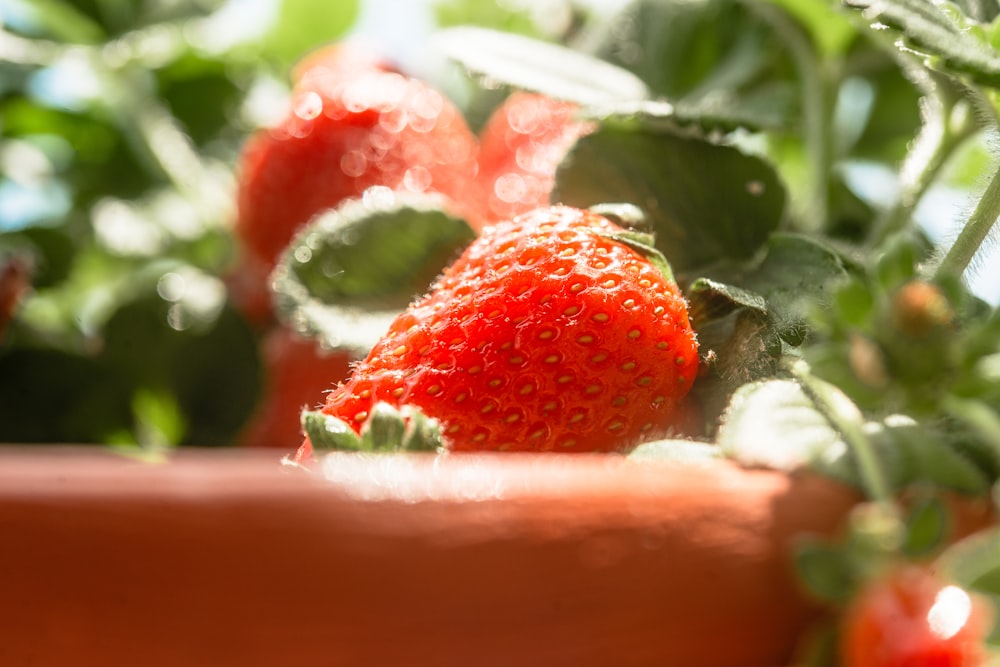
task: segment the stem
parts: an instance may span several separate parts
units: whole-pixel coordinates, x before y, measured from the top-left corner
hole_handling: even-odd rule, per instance
[[[923,196],[936,179],[947,160],[960,145],[975,132],[975,124],[968,121],[970,114],[965,114],[955,128],[948,121],[952,107],[938,99],[924,105],[927,118],[915,140],[912,148],[905,159],[901,172],[900,192],[895,204],[874,223],[870,245],[877,247],[902,230],[909,224],[914,211]]]
[[[830,423],[841,435],[854,455],[863,487],[870,498],[878,503],[891,504],[892,499],[889,485],[883,473],[870,441],[861,426],[860,413],[857,406],[835,388],[819,380],[812,375],[807,364],[801,360],[797,360],[790,364],[790,372],[801,384]]]
[[[806,207],[803,226],[806,231],[815,231],[825,228],[828,221],[828,188],[831,166],[830,112],[828,101],[832,75],[817,56],[808,36],[783,13],[766,4],[750,2],[749,7],[768,23],[782,39],[792,55],[802,86],[803,137],[808,163],[809,180],[807,184]]]
[[[961,276],[989,234],[1000,215],[1000,171],[997,171],[991,180],[971,216],[962,229],[957,238],[935,271],[934,278],[941,279],[950,276]]]

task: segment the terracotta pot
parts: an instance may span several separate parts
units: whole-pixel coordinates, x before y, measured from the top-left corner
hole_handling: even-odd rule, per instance
[[[184,451],[162,465],[142,463],[88,449],[38,448],[0,451],[0,665],[308,665],[603,666],[662,665],[747,667],[785,664],[816,609],[799,591],[788,558],[798,535],[835,532],[857,497],[843,487],[814,476],[745,470],[724,462],[706,465],[642,463],[606,456],[340,456],[326,461],[326,478],[280,467],[273,451]]]

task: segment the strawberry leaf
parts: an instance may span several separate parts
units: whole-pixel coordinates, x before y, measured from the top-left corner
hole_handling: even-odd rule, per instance
[[[589,207],[589,210],[608,219],[624,229],[634,232],[651,234],[652,230],[644,212],[639,207],[629,203],[609,202],[599,204]]]
[[[766,318],[768,313],[767,302],[761,295],[739,287],[723,283],[707,278],[699,278],[692,282],[687,291],[689,302],[689,310],[695,329],[698,330],[714,319],[723,318],[740,309],[746,309],[758,313],[762,318]]]
[[[739,386],[774,374],[779,358],[803,344],[808,326],[807,319],[813,310],[825,306],[826,294],[832,291],[832,285],[846,277],[846,268],[838,255],[824,245],[803,236],[778,233],[772,235],[762,258],[742,266],[715,269],[712,277],[698,277],[686,288],[690,314],[704,351],[711,351],[710,372],[694,387],[709,415],[718,414],[725,406],[731,393]]]
[[[788,58],[779,35],[752,9],[738,0],[691,0],[684,2],[664,2],[660,0],[633,0],[612,20],[610,29],[602,32],[597,54],[632,71],[644,81],[655,94],[671,100],[678,119],[716,128],[789,126],[795,112],[795,85],[786,63]]]
[[[947,535],[948,525],[948,512],[941,500],[933,496],[928,496],[919,499],[908,511],[904,535],[903,550],[908,556],[917,558],[929,555],[938,549]]]
[[[642,444],[630,452],[627,457],[629,460],[644,461],[670,462],[683,464],[702,463],[714,461],[722,457],[722,453],[716,445],[697,441],[669,439],[654,441]]]
[[[944,0],[932,2],[925,0],[846,0],[846,5],[863,11],[873,25],[895,30],[905,39],[897,44],[923,56],[927,65],[944,72],[965,74],[975,81],[995,88],[1000,87],[1000,56],[995,47],[1000,39],[1000,27],[996,21],[988,24],[980,23],[966,16],[958,5]]]
[[[1000,552],[1000,528],[994,527],[987,530],[981,531],[955,544],[944,552],[938,562],[943,572],[947,577],[963,587],[1000,597],[1000,561],[997,557]]]
[[[815,539],[807,539],[795,549],[795,567],[808,591],[820,600],[833,603],[840,603],[849,598],[855,586],[856,576],[854,566],[847,551],[836,545],[832,545]]]
[[[763,296],[767,304],[769,323],[775,334],[789,344],[798,345],[802,340],[807,318],[814,309],[826,306],[833,293],[833,286],[847,277],[847,270],[839,255],[826,245],[804,236],[789,234],[775,234],[769,239],[767,253],[763,260],[739,282],[741,286]]]
[[[810,392],[795,380],[777,379],[750,383],[736,391],[724,416],[716,439],[726,454],[745,464],[787,470],[805,466],[861,490],[863,486],[856,459],[844,438]],[[975,464],[946,443],[948,439],[903,416],[892,416],[881,422],[859,423],[893,492],[912,485],[929,483],[963,493],[980,494],[989,487],[988,477]],[[850,407],[850,399],[834,386],[823,382],[830,399]],[[853,408],[842,412],[856,415],[859,420],[861,412]]]
[[[569,48],[523,36],[476,27],[464,26],[438,31],[433,44],[448,56],[462,64],[466,69],[487,79],[584,105],[606,103],[618,100],[635,100],[648,98],[649,94],[644,83],[633,74],[608,62]]]
[[[583,208],[606,201],[629,201],[643,208],[656,235],[656,246],[680,274],[722,260],[747,260],[754,256],[781,222],[785,204],[785,191],[773,168],[762,159],[681,130],[668,121],[616,115],[607,117],[596,132],[579,139],[559,168],[552,200]]]
[[[838,454],[847,450],[847,444],[797,380],[777,379],[747,384],[735,392],[725,414],[717,436],[717,441],[727,455],[746,465],[772,468],[789,471],[806,465],[829,454]]]
[[[302,333],[318,337],[329,347],[349,349],[358,353],[365,353],[385,331],[393,318],[416,296],[424,292],[439,272],[476,236],[466,222],[443,212],[436,198],[378,191],[372,189],[361,199],[351,200],[315,218],[298,234],[284,254],[272,277],[279,313],[285,321]]]

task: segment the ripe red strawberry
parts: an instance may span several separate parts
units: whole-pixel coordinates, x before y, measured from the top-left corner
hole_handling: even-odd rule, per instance
[[[440,423],[446,446],[453,450],[617,451],[667,431],[675,409],[690,387],[698,367],[697,342],[689,323],[685,301],[674,283],[635,242],[620,237],[624,230],[595,213],[559,206],[541,209],[485,228],[477,241],[440,277],[432,291],[401,314],[348,381],[331,392],[322,413],[338,418],[359,432],[377,402],[414,406]]]
[[[245,426],[237,441],[237,445],[247,447],[274,447],[289,448],[301,442],[300,414],[303,408],[314,407],[323,392],[348,376],[350,357],[342,353],[321,351],[314,340],[300,337],[288,328],[279,327],[268,332],[261,344],[262,359],[264,368],[264,390],[252,420]]]
[[[485,192],[488,215],[491,220],[502,220],[550,204],[550,195],[554,185],[556,168],[576,139],[590,130],[591,124],[576,119],[578,108],[575,104],[553,99],[541,94],[518,92],[511,95],[492,115],[484,127],[480,137],[479,180]]]
[[[840,644],[842,664],[846,667],[975,667],[985,662],[984,640],[989,628],[985,611],[978,600],[960,588],[944,584],[926,567],[904,565],[866,586],[846,611]]]
[[[381,186],[404,191],[440,193],[456,203],[457,214],[472,189],[476,170],[477,141],[458,109],[441,94],[423,82],[371,66],[358,69],[325,67],[323,75],[315,74],[304,74],[294,92],[291,111],[278,126],[256,133],[245,146],[239,170],[236,234],[246,247],[265,262],[272,265],[297,230],[315,214],[350,197],[360,196],[368,187]]]

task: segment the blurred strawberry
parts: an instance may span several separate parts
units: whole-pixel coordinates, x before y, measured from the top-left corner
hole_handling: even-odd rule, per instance
[[[518,92],[511,95],[493,114],[487,122],[480,136],[479,181],[485,191],[487,215],[490,220],[502,220],[550,204],[550,195],[554,185],[556,168],[576,139],[590,131],[591,125],[576,118],[578,107],[573,103],[556,100],[541,94]]]
[[[27,258],[15,255],[8,257],[0,257],[0,340],[2,340],[7,327],[12,320],[20,302],[31,286],[31,263]]]
[[[908,565],[895,568],[886,575],[869,583],[852,602],[846,612],[840,642],[842,664],[848,667],[976,667],[985,663],[984,640],[990,626],[987,610],[980,600],[958,587],[944,583],[929,569],[923,566]]]
[[[409,192],[438,193],[455,203],[456,214],[475,214],[469,195],[475,186],[477,143],[458,108],[426,83],[374,66],[336,68],[328,66],[329,57],[302,75],[294,91],[291,112],[277,126],[258,132],[246,144],[239,169],[238,212],[235,233],[248,250],[271,266],[299,228],[316,214],[376,185]]]
[[[343,353],[323,352],[314,340],[302,338],[288,328],[275,328],[266,335],[261,346],[265,377],[263,394],[253,418],[245,427],[237,442],[238,446],[255,447],[281,447],[291,449],[301,442],[300,414],[303,408],[314,407],[317,400],[322,401],[323,394],[349,375],[350,358]]]

